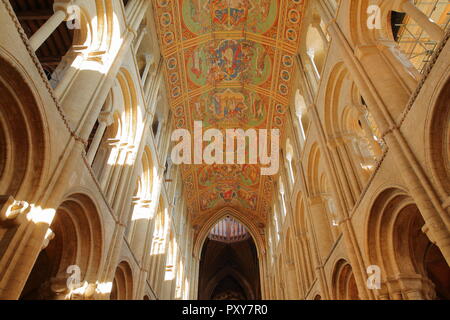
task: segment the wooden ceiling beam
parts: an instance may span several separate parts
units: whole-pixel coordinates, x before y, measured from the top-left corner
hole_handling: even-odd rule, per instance
[[[17,12],[16,15],[18,19],[22,21],[37,20],[47,20],[53,15],[53,11],[47,10],[33,10],[31,11],[25,11]]]

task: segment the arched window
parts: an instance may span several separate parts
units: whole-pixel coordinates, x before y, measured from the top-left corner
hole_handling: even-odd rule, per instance
[[[282,177],[280,175],[279,180],[279,190],[281,209],[283,219],[286,216],[287,212],[286,202],[285,193],[285,189]]]
[[[304,98],[300,92],[300,90],[296,90],[295,101],[295,112],[297,119],[298,126],[300,133],[300,141],[302,145],[303,146],[306,140],[306,133],[308,128],[307,107]]]
[[[296,173],[293,166],[294,154],[293,148],[291,144],[289,137],[286,141],[286,157],[288,168],[288,173],[291,186],[294,184],[295,180],[295,175]]]

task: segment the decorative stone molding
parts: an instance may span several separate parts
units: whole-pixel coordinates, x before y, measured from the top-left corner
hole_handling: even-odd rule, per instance
[[[0,225],[10,226],[13,225],[17,225],[23,222],[27,213],[29,213],[31,209],[30,205],[25,201],[20,201],[16,200],[11,196],[2,195],[4,196],[0,196]]]

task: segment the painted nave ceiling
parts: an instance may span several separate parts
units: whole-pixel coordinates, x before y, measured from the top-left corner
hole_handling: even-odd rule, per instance
[[[306,0],[173,0],[154,0],[154,9],[160,45],[165,64],[165,79],[175,128],[188,129],[192,134],[194,121],[202,121],[204,130],[209,128],[224,129],[279,128],[283,142],[283,125],[291,92],[290,88],[297,49],[300,41],[300,28]],[[193,224],[199,226],[220,209],[230,207],[240,211],[258,223],[262,227],[269,212],[275,176],[261,175],[259,164],[225,165],[182,165],[185,196]]]

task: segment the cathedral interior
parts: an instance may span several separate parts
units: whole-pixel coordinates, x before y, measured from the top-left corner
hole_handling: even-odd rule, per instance
[[[0,258],[0,300],[450,300],[450,16],[450,0],[0,0]],[[187,142],[181,156],[189,156],[191,145],[203,147],[230,129],[246,131],[241,149],[222,152],[215,148],[211,154],[227,162],[178,162],[174,132],[195,133],[197,122],[214,135]],[[262,132],[277,132],[271,139],[272,156],[277,138],[277,171],[273,174],[263,174],[268,162],[259,154],[259,161],[251,161],[252,133],[259,131],[259,151],[268,146],[261,139]]]

